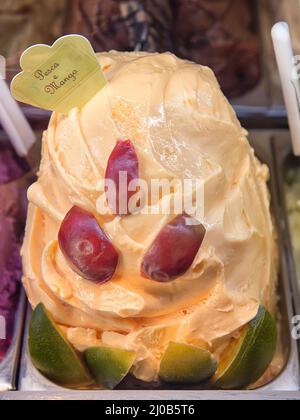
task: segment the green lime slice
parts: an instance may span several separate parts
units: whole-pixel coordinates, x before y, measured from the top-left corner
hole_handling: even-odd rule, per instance
[[[213,376],[217,369],[217,364],[210,352],[204,349],[183,343],[170,342],[161,362],[159,376],[165,382],[173,384],[194,384],[202,382]]]
[[[113,389],[127,376],[136,358],[136,352],[128,351],[122,349],[118,349],[107,347],[96,347],[88,349],[85,353],[86,361],[93,376],[97,384],[101,387]]]
[[[31,318],[29,333],[29,350],[32,361],[35,367],[50,380],[61,385],[71,387],[83,387],[91,384],[92,380],[88,371],[82,362],[76,351],[64,337],[59,328],[43,304],[39,304],[34,311]]]
[[[213,381],[216,387],[227,390],[232,389],[243,389],[256,382],[265,372],[269,366],[276,352],[277,340],[277,333],[276,322],[268,311],[262,306],[260,306],[257,316],[247,325],[241,337],[232,344],[224,358],[220,361],[218,369],[213,379]]]

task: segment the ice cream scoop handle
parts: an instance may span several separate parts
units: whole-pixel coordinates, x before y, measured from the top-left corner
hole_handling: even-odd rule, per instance
[[[36,136],[30,126],[17,102],[13,98],[5,81],[0,76],[0,123],[7,134],[14,148],[19,156],[25,157],[33,145],[36,140]]]
[[[299,78],[296,73],[294,57],[291,38],[288,24],[285,22],[278,22],[272,29],[272,36],[281,82],[285,102],[287,110],[289,123],[291,134],[294,153],[296,156],[300,156],[300,106],[299,108],[300,100],[300,86]]]

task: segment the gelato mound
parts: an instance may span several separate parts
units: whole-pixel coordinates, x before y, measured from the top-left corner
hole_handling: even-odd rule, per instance
[[[138,378],[145,381],[157,381],[161,359],[170,342],[191,344],[204,343],[217,360],[225,347],[256,315],[261,304],[275,313],[276,251],[267,185],[268,169],[258,161],[247,140],[247,132],[242,128],[210,69],[178,58],[171,54],[123,53],[99,53],[98,58],[109,82],[82,110],[74,109],[66,116],[54,113],[43,139],[43,154],[38,180],[29,190],[28,196],[30,201],[25,239],[23,247],[24,284],[33,307],[42,302],[58,324],[62,326],[67,339],[80,351],[102,345],[136,352],[137,356],[131,371]],[[201,237],[193,236],[195,246],[192,264],[186,257],[179,275],[173,272],[171,282],[163,278],[151,279],[141,274],[141,267],[146,255],[151,259],[156,238],[167,237],[167,231],[181,222],[173,223],[174,215],[152,214],[103,215],[99,211],[99,186],[106,175],[108,162],[117,154],[118,140],[129,140],[127,148],[134,148],[138,160],[139,176],[150,185],[152,179],[200,179],[204,186],[204,213]],[[74,233],[67,229],[61,236],[61,226],[68,226],[78,217],[85,217],[91,230],[97,219],[99,232],[105,239],[112,255],[110,269],[103,282],[94,281],[99,273],[81,260],[80,270],[74,268],[78,255],[72,254],[72,265],[66,256],[71,252],[68,241]],[[165,257],[174,259],[170,247],[164,247]],[[160,200],[169,200],[176,191],[170,191],[169,196],[161,195]],[[88,251],[86,242],[81,242],[79,251]],[[191,233],[185,230],[185,242]],[[78,228],[73,237],[77,240]]]

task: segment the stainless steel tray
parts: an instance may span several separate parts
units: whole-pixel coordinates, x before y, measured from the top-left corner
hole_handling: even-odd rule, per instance
[[[279,309],[282,320],[282,342],[285,359],[285,365],[282,373],[269,384],[254,391],[236,391],[230,392],[203,390],[192,388],[181,390],[163,390],[146,387],[133,388],[111,391],[72,391],[58,386],[45,379],[33,366],[28,356],[27,337],[30,312],[28,309],[20,367],[18,393],[0,394],[0,399],[94,399],[112,400],[167,399],[171,400],[182,399],[191,399],[195,400],[206,399],[300,399],[300,380],[299,357],[297,343],[291,338],[291,320],[294,314],[292,295],[291,260],[288,254],[290,250],[286,245],[287,229],[286,218],[281,205],[282,201],[279,194],[281,179],[276,175],[277,168],[273,155],[277,140],[281,145],[289,141],[287,132],[259,131],[251,131],[250,140],[256,151],[258,157],[268,165],[271,173],[270,188],[272,195],[272,205],[278,231],[280,250],[280,259],[281,267],[279,279],[279,294],[280,298]]]
[[[13,338],[12,343],[4,360],[0,365],[0,392],[3,391],[16,390],[17,384],[17,375],[19,363],[20,351],[22,339],[26,302],[25,292],[24,294],[23,290],[20,294],[20,298],[15,318],[15,325]]]
[[[278,131],[273,134],[272,143],[275,164],[278,188],[278,197],[281,203],[281,213],[282,228],[286,233],[284,239],[284,244],[289,262],[288,260],[293,301],[295,310],[295,314],[300,315],[300,289],[299,282],[297,278],[296,268],[294,259],[292,243],[287,211],[283,180],[284,177],[285,167],[289,158],[292,157],[292,150],[289,132],[287,131]]]

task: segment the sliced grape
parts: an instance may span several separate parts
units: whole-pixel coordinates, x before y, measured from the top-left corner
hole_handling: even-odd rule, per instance
[[[129,186],[130,182],[139,179],[139,164],[137,155],[134,146],[130,140],[123,141],[119,140],[116,145],[109,158],[105,176],[106,180],[114,182],[115,188],[107,188],[106,195],[109,206],[113,214],[124,215],[130,214],[129,203],[130,198],[137,192],[135,191],[129,191]]]
[[[62,223],[58,237],[60,248],[73,270],[86,279],[96,283],[104,283],[110,280],[114,275],[118,262],[118,254],[115,249],[110,240],[99,225],[95,217],[90,213],[76,206],[69,211],[69,212]]]
[[[160,282],[168,282],[184,274],[191,266],[202,244],[206,231],[205,227],[201,224],[197,223],[194,219],[184,214],[178,216],[170,223],[163,228],[151,246],[144,258],[141,269],[142,275],[147,278]]]

